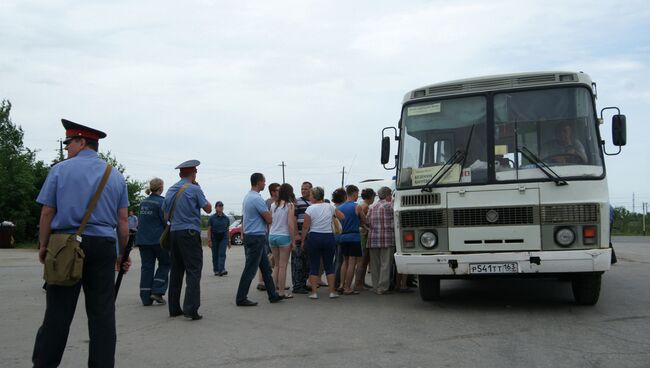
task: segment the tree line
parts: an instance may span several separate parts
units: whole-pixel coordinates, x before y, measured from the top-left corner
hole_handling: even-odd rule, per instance
[[[35,158],[37,151],[24,146],[24,132],[22,127],[12,122],[10,115],[12,104],[7,100],[3,100],[0,104],[0,221],[10,221],[15,225],[14,237],[17,242],[31,241],[37,238],[41,206],[35,200],[51,167],[64,159],[62,150],[57,154],[49,165]],[[136,212],[143,197],[142,192],[146,183],[133,179],[125,174],[129,201],[129,209]],[[100,157],[112,165],[124,175],[125,169],[110,152],[99,152]]]

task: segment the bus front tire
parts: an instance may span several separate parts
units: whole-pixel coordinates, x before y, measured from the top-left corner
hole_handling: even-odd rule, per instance
[[[432,275],[418,275],[418,286],[421,298],[424,301],[432,301],[440,299],[440,278]]]
[[[575,275],[572,280],[572,290],[576,303],[580,305],[594,305],[598,302],[601,288],[601,282],[602,274],[587,274],[585,275]]]

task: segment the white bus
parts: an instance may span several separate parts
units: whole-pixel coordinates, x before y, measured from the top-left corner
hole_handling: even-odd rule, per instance
[[[577,304],[594,305],[599,299],[602,273],[610,268],[608,188],[603,154],[619,154],[626,140],[625,116],[616,108],[603,108],[598,116],[595,104],[596,86],[587,74],[574,72],[542,72],[493,76],[460,80],[418,88],[405,94],[399,128],[385,128],[382,133],[382,164],[389,170],[396,169],[395,198],[396,266],[400,273],[418,275],[420,294],[423,300],[434,300],[440,298],[440,280],[454,278],[509,277],[569,277]],[[612,144],[618,147],[618,152],[607,152],[599,130],[604,110],[617,110],[612,116]],[[394,166],[388,167],[392,135],[399,144]]]

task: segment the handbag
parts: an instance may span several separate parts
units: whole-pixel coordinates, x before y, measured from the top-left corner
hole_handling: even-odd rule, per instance
[[[171,236],[170,238],[171,225],[173,214],[178,197],[181,195],[190,184],[191,183],[187,183],[182,186],[176,194],[172,203],[172,206],[169,213],[169,217],[164,229],[160,236],[159,241],[161,247],[166,250],[171,250]]]
[[[332,231],[334,235],[341,235],[342,231],[342,227],[341,223],[337,217],[333,216],[332,221]]]
[[[82,239],[82,233],[96,205],[110,174],[112,169],[112,165],[107,165],[106,169],[97,189],[85,213],[79,228],[75,234],[50,234],[45,258],[44,271],[44,279],[47,284],[63,286],[72,286],[81,280],[83,272],[83,266],[85,255],[80,246]]]

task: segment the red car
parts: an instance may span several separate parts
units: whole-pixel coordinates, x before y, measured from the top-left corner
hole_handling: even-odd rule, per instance
[[[236,220],[230,225],[229,230],[229,236],[230,244],[237,245],[242,245],[243,243],[241,227],[242,228],[241,220]]]

